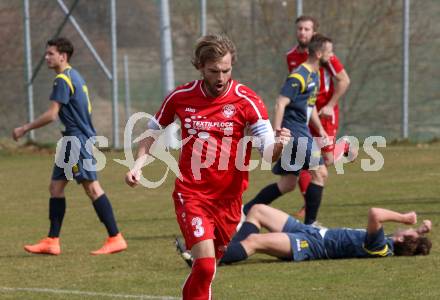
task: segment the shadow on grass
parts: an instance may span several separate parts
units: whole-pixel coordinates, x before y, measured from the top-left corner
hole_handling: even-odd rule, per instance
[[[24,251],[17,251],[16,254],[0,254],[0,259],[22,258],[25,259],[32,259],[46,257],[56,257],[56,256],[48,254],[35,254],[27,253],[23,250]]]

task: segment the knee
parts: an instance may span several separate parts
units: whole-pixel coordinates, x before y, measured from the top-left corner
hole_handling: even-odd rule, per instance
[[[319,168],[321,169],[319,173],[320,173],[321,179],[322,177],[323,182],[326,182],[328,177],[328,169],[324,167],[325,168]]]
[[[245,240],[241,241],[241,243],[246,250],[247,255],[251,255],[256,252],[259,252],[264,249],[264,238],[261,234],[257,233],[251,233]]]
[[[91,184],[86,186],[85,187],[85,191],[88,197],[93,201],[100,197],[104,192],[100,186],[99,184]]]
[[[334,164],[334,157],[332,152],[332,155],[328,155],[324,157],[324,162],[326,167],[328,167]]]
[[[312,172],[312,181],[317,184],[322,185],[324,185],[328,177],[328,172],[326,167],[321,166],[319,169]]]
[[[90,199],[94,201],[94,200],[98,199],[101,195],[96,189],[89,189],[91,190],[86,190],[86,193]]]
[[[259,240],[260,235],[255,233],[250,234],[247,238],[246,236],[245,242],[247,245],[253,248],[254,248],[257,243],[258,243],[258,238]]]
[[[264,204],[257,204],[253,205],[247,215],[247,218],[251,218],[258,219],[258,216],[261,215],[263,210],[265,209],[266,205]]]
[[[204,278],[209,281],[212,280],[213,277],[215,273],[216,267],[216,262],[214,257],[207,257],[203,258],[199,258],[195,260],[193,265],[192,270],[193,273],[197,273],[197,276],[199,276],[199,278]]]
[[[58,184],[50,183],[49,188],[49,192],[51,197],[54,198],[60,198],[64,197],[64,188],[57,185]]]
[[[290,192],[294,190],[296,186],[296,177],[295,179],[289,180],[282,180],[278,183],[278,187],[281,193],[284,194]]]

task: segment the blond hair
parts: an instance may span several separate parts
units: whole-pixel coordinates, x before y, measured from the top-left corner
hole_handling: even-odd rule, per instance
[[[213,34],[204,36],[198,39],[195,48],[192,60],[192,64],[194,65],[196,69],[202,68],[208,61],[217,61],[224,57],[227,53],[231,54],[232,65],[236,62],[237,56],[236,52],[236,48],[234,44],[227,36],[219,34]]]

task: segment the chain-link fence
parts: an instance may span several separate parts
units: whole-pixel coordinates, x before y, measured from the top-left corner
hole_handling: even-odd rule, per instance
[[[304,0],[303,13],[318,18],[321,25],[319,31],[334,39],[336,53],[344,64],[351,79],[350,89],[341,101],[342,113],[340,133],[358,136],[381,135],[389,139],[399,138],[401,132],[402,100],[402,0],[326,0]],[[225,32],[234,40],[238,49],[238,62],[234,68],[234,78],[248,85],[261,94],[270,110],[287,73],[285,54],[295,42],[295,1],[265,0],[207,0],[207,32]],[[117,35],[119,59],[119,89],[121,138],[125,124],[124,97],[123,55],[128,55],[132,112],[141,111],[154,113],[162,102],[160,52],[159,1],[149,0],[117,1]],[[440,14],[440,2],[435,0],[412,0],[410,13],[410,78],[409,137],[414,140],[427,140],[440,136],[440,91],[438,87],[440,64],[437,52],[440,47],[440,26],[434,21]],[[21,125],[27,118],[27,106],[24,65],[23,0],[1,0],[0,5],[0,33],[2,42],[0,46],[0,137],[7,137],[15,126]],[[92,96],[94,124],[99,134],[111,138],[111,84],[71,24],[67,23],[60,34],[73,40],[76,50],[71,64],[80,71],[85,78]],[[190,62],[194,42],[200,35],[199,16],[200,0],[170,1],[170,11],[176,84],[180,84],[200,77]],[[107,66],[111,65],[110,0],[91,1],[79,0],[72,14],[95,47]],[[66,17],[55,0],[30,1],[30,13],[33,67],[42,58],[47,40],[53,36]],[[47,107],[54,73],[43,65],[34,82],[35,115],[42,113]],[[52,142],[57,140],[57,124],[36,132],[37,142]],[[75,0],[65,0],[66,6],[71,6]]]

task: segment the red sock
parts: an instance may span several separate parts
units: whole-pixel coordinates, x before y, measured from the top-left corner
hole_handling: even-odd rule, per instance
[[[309,170],[301,170],[299,176],[298,184],[299,184],[300,191],[302,194],[304,196],[310,183],[312,178]]]
[[[187,279],[184,285],[182,293],[183,297],[183,300],[209,300],[212,298],[211,291],[211,285],[215,275],[216,269],[216,259],[213,257],[205,257],[203,258],[199,258],[194,260],[191,273]]]

